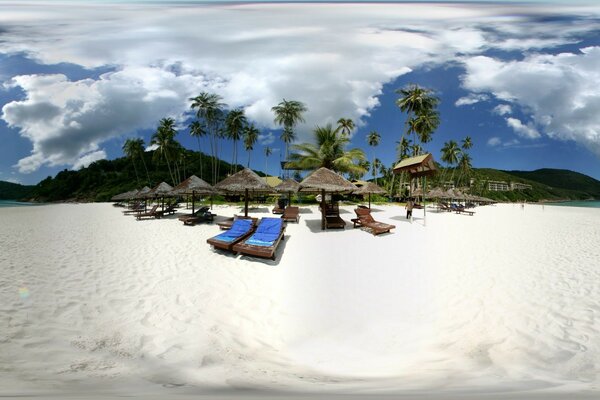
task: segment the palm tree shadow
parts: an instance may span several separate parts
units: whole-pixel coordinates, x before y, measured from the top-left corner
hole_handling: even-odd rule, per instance
[[[312,208],[304,207],[303,208],[299,208],[299,213],[304,214],[312,214],[313,212]]]

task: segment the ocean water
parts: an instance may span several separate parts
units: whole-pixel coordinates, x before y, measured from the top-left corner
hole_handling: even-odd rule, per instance
[[[579,207],[594,208],[600,208],[600,201],[573,201],[554,203],[546,203],[546,205],[561,206]]]
[[[0,200],[0,207],[13,207],[32,206],[38,204],[36,203],[21,202],[10,200]]]

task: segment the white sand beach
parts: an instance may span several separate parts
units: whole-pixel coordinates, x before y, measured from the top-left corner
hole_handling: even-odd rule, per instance
[[[205,241],[220,232],[216,225],[183,226],[176,215],[159,220],[136,221],[109,204],[64,204],[0,209],[0,396],[135,395],[171,396],[269,394],[288,395],[340,394],[366,396],[391,394],[424,398],[535,398],[600,396],[600,209],[507,205],[478,207],[474,216],[427,211],[426,225],[420,209],[412,223],[405,219],[403,207],[374,205],[374,218],[398,226],[392,233],[376,237],[360,229],[352,229],[353,206],[344,206],[341,215],[348,223],[346,230],[321,231],[317,206],[301,206],[301,222],[287,224],[286,235],[277,252],[276,262],[214,251]],[[240,208],[215,206],[218,216],[232,216]],[[254,216],[272,216],[266,206],[249,212]]]

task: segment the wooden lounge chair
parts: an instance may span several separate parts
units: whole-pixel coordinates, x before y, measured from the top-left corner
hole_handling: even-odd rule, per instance
[[[285,209],[282,216],[281,217],[284,221],[289,222],[299,222],[300,217],[299,212],[299,207],[295,206],[289,206],[285,208]]]
[[[178,219],[184,223],[184,225],[188,225],[192,226],[200,222],[213,222],[215,214],[213,214],[209,211],[209,207],[205,206],[200,208],[193,214],[180,217]]]
[[[374,220],[369,209],[358,208],[354,210],[358,218],[353,219],[354,227],[363,227],[370,231],[373,235],[377,235],[383,233],[389,232],[396,227],[393,225],[384,223]]]
[[[458,214],[469,214],[467,215],[473,216],[475,212],[474,211],[466,210],[465,207],[459,205],[455,205],[453,204],[450,209]]]
[[[136,220],[140,220],[144,218],[160,218],[161,214],[157,211],[158,205],[154,205],[150,211],[146,212],[141,212],[136,215]]]
[[[234,222],[238,219],[247,219],[252,221],[253,225],[257,224],[258,219],[259,218],[247,216],[249,217],[235,215],[235,216],[224,221],[218,222],[217,224],[222,230],[226,230],[230,229]]]
[[[157,211],[157,214],[160,214],[160,217],[156,217],[159,218],[168,214],[168,215],[173,214],[178,211],[177,210],[176,208],[177,204],[175,203],[170,205],[169,205],[163,210],[161,210]]]
[[[237,253],[264,258],[270,258],[275,261],[275,252],[280,242],[284,237],[284,221],[280,218],[272,218],[267,217],[262,218],[254,233],[247,238],[239,242],[233,246],[233,251]]]
[[[122,211],[124,215],[138,213],[140,212],[143,212],[145,207],[143,203],[137,203],[133,205],[126,210]]]
[[[229,251],[232,251],[234,245],[247,237],[253,232],[255,227],[252,220],[244,219],[236,219],[230,229],[214,237],[207,239],[207,243],[216,248]]]
[[[451,212],[452,211],[451,207],[446,204],[446,203],[441,202],[439,203],[438,204],[438,208],[443,211]]]
[[[324,214],[325,222],[325,229],[345,229],[346,223],[339,215],[339,206],[336,202],[336,204],[326,204],[325,210],[321,209],[321,213]]]

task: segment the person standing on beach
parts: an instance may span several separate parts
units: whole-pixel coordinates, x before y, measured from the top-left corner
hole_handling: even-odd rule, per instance
[[[412,218],[412,212],[414,205],[412,199],[413,198],[409,198],[407,202],[405,207],[407,212],[406,217],[406,219],[408,219]]]

